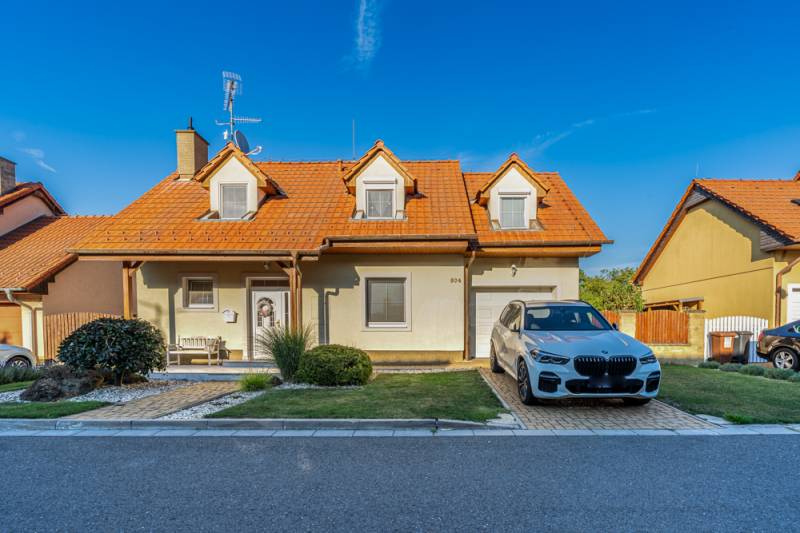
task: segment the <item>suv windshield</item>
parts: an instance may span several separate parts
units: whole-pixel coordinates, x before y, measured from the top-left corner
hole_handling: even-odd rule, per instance
[[[526,308],[524,323],[525,330],[566,331],[581,331],[608,330],[612,328],[604,317],[593,308],[588,306],[564,305],[549,305],[545,307]]]

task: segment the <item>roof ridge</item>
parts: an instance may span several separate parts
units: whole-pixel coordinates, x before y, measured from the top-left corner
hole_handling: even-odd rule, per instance
[[[778,182],[795,183],[794,178],[776,178],[768,177],[766,178],[694,178],[694,182],[753,182],[774,183]]]

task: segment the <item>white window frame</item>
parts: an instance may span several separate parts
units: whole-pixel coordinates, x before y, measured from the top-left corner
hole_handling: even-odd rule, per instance
[[[362,276],[362,323],[364,331],[411,331],[411,312],[412,308],[411,301],[411,274],[408,272],[372,272]],[[403,279],[404,283],[404,316],[405,320],[402,322],[369,322],[369,311],[368,307],[369,299],[369,280],[374,280],[376,279]]]
[[[247,183],[232,182],[230,183],[219,183],[219,216],[221,220],[241,220],[249,213],[248,204],[249,187]],[[224,210],[224,191],[225,187],[243,187],[245,192],[244,205],[244,212],[241,217],[225,217]]]
[[[369,186],[365,187],[364,197],[365,205],[364,213],[367,220],[391,220],[395,218],[396,209],[395,207],[396,185],[389,186],[383,185],[384,186],[376,185],[374,186]],[[369,196],[371,192],[388,192],[390,197],[391,203],[389,213],[389,215],[385,217],[375,217],[369,216]]]
[[[521,193],[517,194],[511,193],[500,193],[498,200],[498,221],[500,225],[500,229],[529,229],[530,222],[529,217],[528,193]],[[519,226],[504,226],[502,217],[503,209],[503,202],[506,200],[512,200],[514,199],[523,201],[523,208],[522,212],[523,218],[523,225]]]
[[[219,299],[218,296],[218,283],[216,274],[182,274],[181,281],[182,292],[181,297],[183,309],[189,311],[217,311]],[[194,280],[203,281],[210,281],[212,284],[212,304],[190,304],[189,299],[189,282]]]

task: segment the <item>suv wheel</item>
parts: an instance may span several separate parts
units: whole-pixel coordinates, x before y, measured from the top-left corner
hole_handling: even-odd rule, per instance
[[[490,348],[490,368],[493,373],[503,373],[504,371],[502,367],[498,363],[496,353],[493,344]]]
[[[22,368],[31,368],[31,363],[27,358],[20,356],[16,356],[9,359],[6,363],[5,367]]]
[[[789,348],[784,347],[780,347],[772,353],[771,359],[774,367],[781,369],[790,369],[796,371],[800,369],[800,359],[795,351]]]
[[[520,357],[517,368],[517,385],[519,397],[523,404],[532,405],[536,403],[536,397],[533,395],[530,378],[527,365],[524,360]]]

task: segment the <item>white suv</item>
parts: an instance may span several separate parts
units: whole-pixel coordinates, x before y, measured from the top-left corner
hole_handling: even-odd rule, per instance
[[[618,331],[593,306],[581,301],[512,301],[502,312],[492,331],[490,353],[491,370],[497,373],[507,371],[516,379],[519,397],[524,404],[532,404],[541,398],[622,398],[627,404],[642,405],[657,396],[661,379],[660,365],[650,349],[640,342]]]

